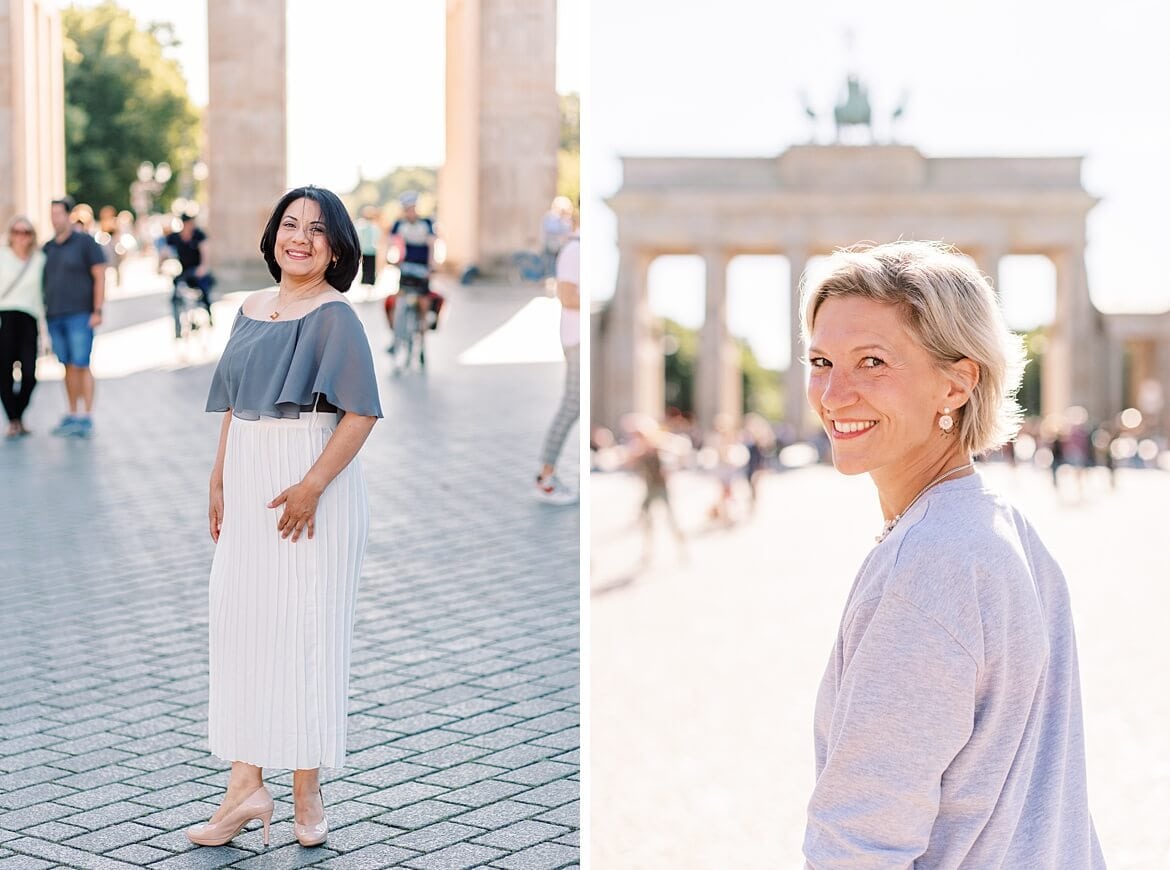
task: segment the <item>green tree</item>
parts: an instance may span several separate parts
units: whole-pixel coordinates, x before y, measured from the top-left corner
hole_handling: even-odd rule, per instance
[[[698,353],[699,335],[697,330],[689,329],[670,319],[664,319],[662,324],[664,338],[665,404],[688,414],[694,411],[695,370]],[[756,412],[769,419],[780,419],[783,409],[780,372],[763,368],[746,340],[735,338],[739,350],[743,390],[743,412]]]
[[[747,342],[742,339],[735,339],[739,349],[742,380],[743,411],[758,413],[767,419],[776,420],[782,417],[784,409],[784,403],[780,372],[764,368]]]
[[[1041,383],[1044,355],[1047,345],[1047,327],[1040,327],[1022,334],[1026,353],[1026,363],[1019,392],[1015,398],[1027,417],[1039,416],[1041,404]]]
[[[129,190],[141,161],[168,162],[174,173],[157,198],[161,207],[167,207],[178,191],[181,175],[193,165],[199,154],[200,118],[188,95],[186,83],[177,61],[163,56],[164,49],[176,45],[171,24],[152,23],[142,30],[130,13],[109,0],[91,8],[75,7],[63,9],[66,160],[67,192],[96,209],[109,203],[120,209],[130,207]]]
[[[340,196],[350,213],[356,215],[363,207],[371,205],[384,210],[384,218],[389,219],[399,212],[398,198],[405,192],[413,191],[419,194],[418,210],[421,215],[432,215],[436,207],[438,170],[433,167],[397,167],[380,179],[361,179],[353,190]]]
[[[689,329],[670,319],[663,319],[662,324],[663,334],[665,375],[664,396],[666,406],[676,408],[687,414],[694,412],[694,392],[695,368],[698,346],[698,336],[697,331]]]

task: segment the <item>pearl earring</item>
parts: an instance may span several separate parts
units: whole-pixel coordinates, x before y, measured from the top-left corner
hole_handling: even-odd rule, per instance
[[[951,409],[948,407],[944,409],[943,415],[939,417],[938,424],[939,428],[945,433],[950,433],[954,426],[954,420],[950,413]]]

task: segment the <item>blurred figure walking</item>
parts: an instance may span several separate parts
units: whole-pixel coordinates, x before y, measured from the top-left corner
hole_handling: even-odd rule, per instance
[[[104,299],[106,262],[102,249],[93,238],[74,225],[70,215],[75,203],[68,196],[52,201],[51,220],[56,235],[44,245],[44,294],[46,318],[54,352],[65,367],[65,387],[67,395],[68,413],[53,431],[54,435],[86,438],[92,434],[92,412],[95,388],[90,362],[95,328],[102,324],[102,307]]]
[[[44,254],[36,248],[35,228],[27,217],[19,214],[9,223],[6,246],[0,247],[0,396],[8,421],[6,436],[9,440],[30,434],[22,419],[36,384],[36,367],[39,319],[44,315],[42,296]],[[16,386],[15,371],[20,372],[18,392]]]
[[[545,275],[553,275],[555,271],[555,264],[561,250],[573,234],[573,208],[571,200],[564,196],[557,196],[552,202],[549,210],[543,217],[541,223],[542,258],[545,265]]]
[[[701,454],[706,460],[705,464],[713,470],[720,487],[719,495],[708,511],[709,519],[728,527],[735,522],[734,505],[734,488],[736,479],[744,475],[748,464],[749,452],[742,442],[732,417],[725,413],[719,413],[714,420],[714,430],[705,441]]]
[[[757,505],[759,481],[776,447],[776,438],[771,426],[764,417],[756,413],[751,413],[745,416],[743,434],[748,453],[746,476],[750,487],[751,499],[751,509],[754,514]]]
[[[557,294],[561,304],[561,342],[566,361],[566,372],[564,393],[559,407],[546,435],[541,455],[542,465],[536,479],[534,497],[548,504],[563,505],[575,503],[580,495],[567,489],[555,475],[555,466],[570,429],[579,417],[580,399],[580,246],[579,237],[574,234],[562,248],[556,262],[556,280]]]
[[[355,223],[361,250],[361,284],[373,286],[376,282],[377,274],[377,252],[381,230],[379,224],[379,211],[375,206],[367,205],[361,209],[359,218]]]
[[[676,519],[670,502],[665,471],[663,467],[661,452],[666,438],[679,437],[666,435],[658,424],[646,415],[634,414],[622,421],[630,436],[624,467],[636,472],[643,482],[645,491],[639,518],[643,533],[643,548],[641,562],[644,568],[652,560],[654,540],[654,523],[651,511],[656,501],[663,506],[669,526],[677,542],[680,558],[685,558],[685,537]]]

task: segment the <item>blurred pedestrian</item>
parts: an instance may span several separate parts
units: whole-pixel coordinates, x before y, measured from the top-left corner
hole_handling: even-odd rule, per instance
[[[952,249],[933,243],[903,242],[839,252],[830,259],[824,277],[806,287],[801,309],[811,371],[807,398],[832,439],[833,462],[843,474],[871,474],[886,522],[853,584],[815,707],[816,784],[809,804],[804,852],[810,867],[1059,868],[1063,870],[1101,870],[1105,865],[1089,810],[1079,672],[1068,589],[1063,573],[1027,519],[984,484],[972,461],[1014,435],[1020,421],[1014,400],[1025,358],[1020,340],[1007,329],[988,280]],[[837,531],[832,505],[818,506],[831,539]]]
[[[743,436],[748,452],[748,457],[745,472],[751,495],[751,505],[753,514],[757,506],[759,482],[770,460],[774,454],[776,446],[775,434],[770,424],[758,413],[751,413],[745,416],[743,431]]]
[[[572,235],[574,226],[572,202],[566,196],[558,196],[553,199],[550,208],[541,219],[541,233],[542,253],[545,275],[555,274],[555,264],[560,251]]]
[[[115,268],[116,276],[120,278],[120,265],[121,257],[117,248],[117,211],[112,205],[106,205],[101,207],[95,227],[94,238],[102,248],[107,264]]]
[[[44,313],[42,294],[44,254],[36,248],[36,234],[34,226],[25,215],[18,215],[8,224],[7,244],[0,248],[0,396],[8,421],[6,436],[9,440],[30,434],[23,422],[23,415],[29,404],[36,382],[36,366],[40,320]],[[19,391],[17,387],[15,371],[19,371]]]
[[[678,523],[670,502],[666,474],[662,460],[665,439],[671,437],[664,432],[657,422],[645,415],[635,414],[622,421],[630,436],[626,452],[624,467],[636,472],[644,485],[644,494],[639,516],[643,534],[642,565],[648,565],[652,559],[654,542],[654,523],[652,513],[655,504],[661,504],[677,544],[680,557],[685,557],[685,538]]]
[[[361,209],[359,217],[355,223],[360,245],[362,262],[361,271],[361,284],[366,285],[375,285],[377,276],[377,254],[381,229],[379,225],[379,211],[375,206],[367,205]]]
[[[735,481],[745,474],[750,452],[743,444],[732,416],[726,413],[720,413],[715,417],[713,430],[704,441],[702,453],[707,457],[707,462],[716,477],[720,488],[719,493],[708,511],[709,519],[729,526],[735,521],[734,500]]]
[[[226,795],[208,823],[187,829],[188,839],[202,845],[223,845],[253,819],[262,819],[266,845],[274,803],[263,783],[263,767],[293,769],[294,836],[304,846],[321,844],[328,834],[318,768],[343,766],[346,746],[347,687],[354,609],[369,520],[366,487],[357,454],[381,413],[373,361],[361,321],[344,296],[359,271],[360,247],[353,224],[337,195],[317,187],[301,187],[284,194],[269,218],[259,246],[278,286],[253,293],[244,300],[211,384],[206,410],[223,412],[218,451],[210,482],[209,525],[216,546],[209,587],[210,680],[208,737],[211,753],[233,764]]]
[[[76,229],[91,236],[96,235],[95,216],[92,207],[86,203],[81,203],[75,205],[71,210],[70,215],[70,219]]]
[[[1101,423],[1093,432],[1091,438],[1094,465],[1104,467],[1107,471],[1111,490],[1116,487],[1115,463],[1112,451],[1114,436],[1107,423]]]
[[[1065,463],[1065,449],[1066,437],[1060,425],[1053,425],[1050,430],[1049,447],[1051,458],[1050,467],[1052,486],[1059,491],[1059,470]]]
[[[166,245],[173,250],[180,266],[180,272],[173,278],[172,304],[175,338],[182,338],[181,315],[183,305],[180,288],[183,284],[200,292],[200,303],[207,313],[209,323],[213,323],[211,307],[211,293],[216,280],[208,268],[207,235],[196,223],[194,215],[182,214],[180,218],[181,228],[165,237]]]
[[[101,248],[93,238],[75,226],[71,219],[74,203],[68,196],[53,201],[51,205],[51,222],[56,235],[44,245],[43,281],[46,321],[54,352],[65,368],[65,385],[68,413],[52,431],[53,435],[89,438],[93,433],[92,412],[96,385],[90,367],[95,328],[102,324],[102,309],[105,293],[106,262]]]
[[[573,236],[561,250],[556,262],[556,286],[561,308],[560,325],[560,339],[566,362],[564,389],[560,404],[545,436],[540,459],[542,464],[536,478],[534,496],[540,501],[554,505],[572,504],[578,500],[578,494],[568,489],[555,474],[555,467],[570,429],[579,418],[580,398],[580,244],[578,236]]]

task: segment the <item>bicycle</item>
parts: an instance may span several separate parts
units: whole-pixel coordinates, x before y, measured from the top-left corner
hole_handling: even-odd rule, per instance
[[[173,301],[176,332],[176,340],[189,341],[193,335],[201,330],[206,334],[211,324],[210,315],[203,306],[201,292],[196,288],[190,287],[184,284],[175,288],[175,297]]]
[[[413,266],[405,263],[400,265],[399,287],[395,297],[393,321],[393,341],[390,350],[396,376],[404,369],[411,367],[417,347],[417,360],[420,371],[425,368],[425,325],[421,321],[421,299],[429,293],[429,270],[424,266]]]

